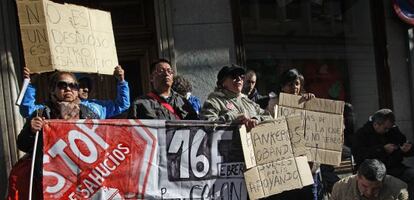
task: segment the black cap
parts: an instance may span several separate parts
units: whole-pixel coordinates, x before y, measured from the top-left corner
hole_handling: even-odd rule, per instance
[[[219,72],[217,76],[217,85],[220,86],[226,77],[233,75],[241,75],[245,74],[245,70],[241,67],[237,65],[233,64],[229,67],[230,66],[223,66]]]

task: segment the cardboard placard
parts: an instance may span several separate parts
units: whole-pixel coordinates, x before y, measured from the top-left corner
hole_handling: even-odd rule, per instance
[[[309,161],[311,161],[331,165],[339,165],[341,161],[341,157],[343,141],[343,116],[344,102],[331,100],[314,98],[306,102],[302,102],[302,97],[297,95],[293,95],[281,93],[279,99],[278,116],[283,116],[285,117],[293,115],[297,115],[301,116],[303,125],[305,124],[304,136],[307,156]]]
[[[250,134],[253,146],[253,149],[257,165],[264,164],[276,161],[287,159],[293,157],[293,151],[290,139],[287,123],[285,118],[279,118],[267,123],[259,125],[251,130]]]
[[[246,171],[244,174],[246,182],[247,191],[248,191],[250,199],[257,199],[280,193],[284,191],[300,188],[304,186],[313,184],[313,180],[311,172],[305,156],[302,156],[273,162],[262,165],[257,166]]]
[[[301,116],[298,115],[286,118],[281,117],[271,121],[260,124],[247,133],[243,127],[240,131],[240,137],[241,137],[246,167],[248,169],[245,173],[246,184],[250,199],[256,199],[280,193],[284,191],[300,188],[313,183],[311,172],[305,156],[297,157],[306,154],[305,142],[303,134],[304,132],[304,124]]]
[[[112,28],[111,15],[107,12],[70,4],[61,4],[46,0],[17,0],[18,15],[20,23],[21,35],[26,65],[32,72],[44,72],[58,70],[77,72],[85,72],[107,74],[112,74],[115,67],[118,63],[114,37]]]

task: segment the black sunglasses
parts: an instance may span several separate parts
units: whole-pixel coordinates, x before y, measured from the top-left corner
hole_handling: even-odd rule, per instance
[[[246,78],[245,77],[245,75],[244,74],[234,73],[236,74],[232,74],[229,76],[233,79],[236,79],[240,77],[242,79]]]
[[[69,87],[72,90],[77,90],[79,89],[79,85],[76,83],[71,83],[63,81],[59,81],[59,83],[58,81],[56,85],[57,87],[57,88],[61,89],[65,89]]]

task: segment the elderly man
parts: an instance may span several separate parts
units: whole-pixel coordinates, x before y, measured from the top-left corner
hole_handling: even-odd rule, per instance
[[[140,97],[134,101],[130,111],[129,118],[140,119],[155,119],[176,120],[180,120],[184,119],[189,120],[194,120],[198,119],[198,116],[188,101],[180,95],[172,90],[174,72],[169,61],[165,59],[160,59],[150,65],[151,80],[153,91],[145,95]]]
[[[256,126],[260,122],[264,120],[273,119],[268,112],[260,108],[260,106],[248,98],[246,95],[242,94],[242,90],[245,70],[237,65],[233,65],[231,66],[224,66],[219,72],[217,76],[217,86],[214,92],[210,93],[202,108],[201,115],[202,118],[210,121],[235,122],[245,124],[248,130]]]
[[[358,167],[365,159],[377,159],[383,162],[387,168],[387,173],[404,181],[408,184],[408,188],[410,195],[410,199],[413,199],[414,195],[413,191],[414,177],[414,169],[406,166],[402,162],[404,157],[411,156],[413,155],[412,143],[407,142],[406,138],[394,124],[395,120],[395,117],[391,109],[381,109],[374,113],[366,124],[356,132],[352,147],[352,153],[353,153]]]
[[[386,169],[385,165],[381,162],[375,159],[366,159],[360,166],[358,170],[357,175],[353,175],[345,178],[339,181],[334,185],[330,200],[394,200],[408,200],[407,185],[402,181],[392,176],[386,175]]]

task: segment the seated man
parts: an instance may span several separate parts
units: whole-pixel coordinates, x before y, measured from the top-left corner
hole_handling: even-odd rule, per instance
[[[402,181],[392,176],[386,175],[386,169],[385,165],[381,162],[375,159],[366,159],[360,166],[358,170],[357,175],[354,175],[344,178],[336,183],[333,188],[332,194],[330,200],[353,200],[355,199],[360,200],[375,200],[389,200],[393,199],[404,200],[408,200],[407,185]]]
[[[377,159],[383,162],[387,169],[388,174],[399,178],[407,183],[410,196],[414,195],[413,191],[414,177],[414,169],[406,166],[402,162],[404,157],[413,155],[413,151],[412,144],[408,143],[405,136],[400,131],[397,126],[394,125],[395,119],[393,112],[389,109],[382,109],[375,112],[374,114],[366,124],[356,132],[354,140],[352,144],[352,152],[356,161],[357,167],[366,159]]]
[[[117,95],[115,100],[105,100],[87,99],[91,88],[90,84],[88,84],[84,81],[80,81],[79,96],[82,104],[90,109],[94,112],[98,114],[100,119],[104,119],[116,116],[126,111],[130,106],[129,87],[127,82],[124,77],[124,71],[120,66],[116,66],[114,72],[114,77],[118,80],[117,85]],[[44,108],[44,104],[35,104],[35,99],[36,91],[35,87],[30,83],[25,93],[21,104],[19,108],[20,114],[25,118],[31,116],[34,111]],[[30,72],[28,68],[24,68],[24,77],[30,79]]]
[[[177,120],[197,120],[199,117],[189,102],[182,96],[172,90],[174,72],[169,61],[165,59],[160,59],[150,65],[151,83],[153,88],[152,92],[137,98],[133,103],[133,105],[130,110],[129,118],[138,119],[154,119]]]

